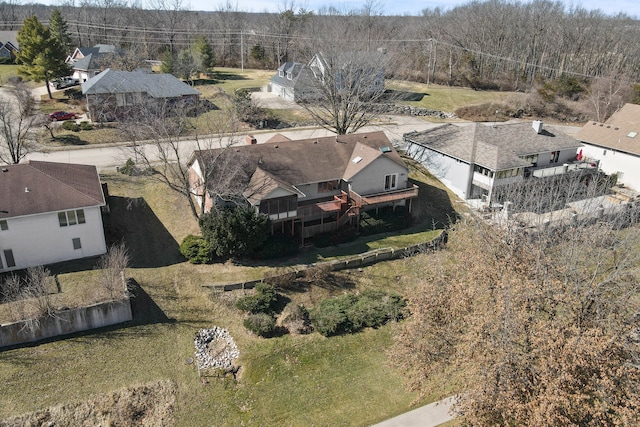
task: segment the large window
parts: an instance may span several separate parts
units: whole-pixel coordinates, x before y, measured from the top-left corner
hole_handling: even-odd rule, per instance
[[[297,196],[287,196],[278,198],[263,200],[260,202],[259,211],[260,213],[270,215],[294,211],[297,209]]]
[[[58,212],[59,225],[62,227],[74,225],[79,224],[83,224],[86,222],[83,208],[77,210],[73,210]]]
[[[385,176],[385,191],[390,190],[396,189],[397,185],[397,174],[391,174]]]

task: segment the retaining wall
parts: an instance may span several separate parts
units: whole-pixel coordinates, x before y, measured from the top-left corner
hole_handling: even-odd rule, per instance
[[[333,271],[355,268],[373,264],[384,261],[417,255],[426,251],[431,251],[439,249],[442,244],[446,242],[447,234],[444,232],[431,241],[410,246],[400,249],[387,248],[370,251],[349,257],[337,260],[311,264],[302,266],[297,266],[295,272],[297,277],[301,277],[307,269],[314,267],[329,265]],[[251,289],[257,284],[266,281],[263,279],[220,285],[202,285],[206,287],[219,291],[227,291],[243,289]]]
[[[9,346],[37,341],[53,337],[112,325],[132,320],[132,312],[129,298],[121,300],[112,301],[79,308],[56,312],[54,316],[48,316],[33,320],[0,325],[0,348]],[[29,323],[38,327],[27,327]]]

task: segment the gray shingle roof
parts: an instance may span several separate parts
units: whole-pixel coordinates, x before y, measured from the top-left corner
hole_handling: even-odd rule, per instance
[[[466,126],[459,126],[448,124],[422,132],[416,132],[405,134],[405,139],[428,147],[434,150],[469,163],[473,161],[477,164],[495,171],[530,166],[520,156],[580,147],[580,143],[576,139],[565,134],[551,126],[545,125],[543,131],[539,134],[533,129],[531,123],[524,123],[502,124],[493,126],[476,123]],[[474,142],[475,144],[475,159],[472,161]]]
[[[13,217],[104,205],[105,201],[99,177],[95,166],[34,161],[21,164],[4,166],[0,167],[0,219]]]
[[[199,95],[199,92],[170,74],[155,74],[140,72],[118,71],[110,69],[106,70],[90,79],[86,82],[82,83],[82,91],[83,95],[90,94],[142,93],[146,93],[153,98],[172,98],[190,95]]]

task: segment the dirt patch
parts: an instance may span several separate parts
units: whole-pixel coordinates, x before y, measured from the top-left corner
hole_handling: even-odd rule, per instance
[[[43,410],[0,421],[0,427],[71,425],[118,426],[158,426],[173,425],[175,404],[176,384],[170,381],[161,381],[135,387],[130,387],[106,394],[84,402],[59,405]]]

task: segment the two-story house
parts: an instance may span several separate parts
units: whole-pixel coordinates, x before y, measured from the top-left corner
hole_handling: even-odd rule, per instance
[[[583,163],[576,163],[577,150],[581,144],[575,139],[550,126],[544,126],[540,120],[532,123],[520,123],[493,125],[475,123],[462,126],[447,124],[426,131],[408,133],[404,135],[407,153],[422,164],[458,196],[466,200],[481,199],[490,204],[494,199],[494,193],[499,186],[517,183],[531,177],[546,177],[564,173],[571,169],[588,166]]]
[[[95,166],[34,161],[22,164],[0,166],[0,272],[9,271],[75,259],[100,255],[106,253],[106,246],[103,227],[101,207],[105,205],[105,199],[99,177]]]
[[[359,217],[361,210],[374,209],[384,206],[411,206],[411,200],[418,196],[418,187],[408,182],[408,169],[384,133],[383,131],[298,140],[283,140],[214,150],[196,151],[189,161],[191,190],[200,203],[206,197],[205,210],[209,211],[215,202],[213,195],[203,187],[203,165],[210,164],[212,159],[218,158],[222,150],[232,150],[246,160],[248,173],[239,175],[244,181],[240,186],[242,199],[258,212],[269,216],[274,226],[305,238],[324,232],[332,231]]]

